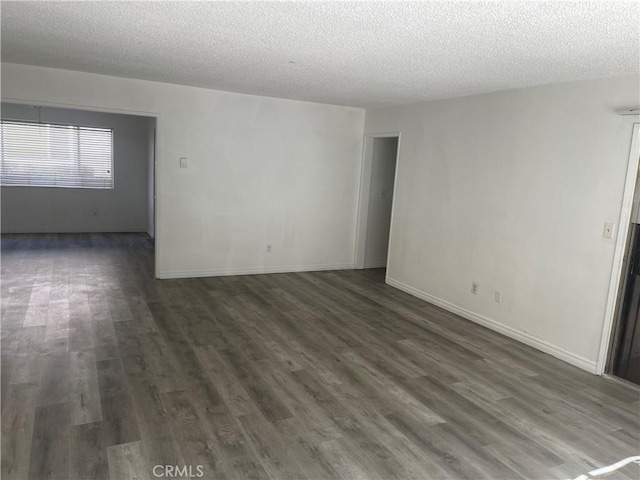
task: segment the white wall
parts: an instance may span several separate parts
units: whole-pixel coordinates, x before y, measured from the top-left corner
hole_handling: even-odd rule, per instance
[[[111,128],[114,132],[114,190],[25,187],[4,187],[1,192],[2,206],[1,229],[3,233],[74,232],[147,232],[147,137],[149,118],[56,108],[43,108],[39,118],[44,122]],[[29,120],[38,121],[38,111],[30,106],[2,103],[2,119]]]
[[[615,241],[602,238],[603,222],[618,222],[634,118],[616,115],[616,109],[639,107],[638,76],[542,86],[424,104],[367,111],[365,133],[399,131],[402,135],[399,156],[388,274],[388,282],[589,370],[594,370],[601,336]],[[503,291],[503,304],[494,303],[494,290]],[[481,284],[477,296],[470,293],[471,281]]]
[[[155,142],[156,122],[155,118],[151,118],[148,124],[147,136],[148,148],[147,185],[147,232],[150,237],[155,238]]]
[[[5,101],[15,100],[80,106],[89,108],[154,113],[159,115],[157,123],[157,222],[156,227],[157,275],[167,277],[351,267],[353,263],[357,188],[365,110],[208,90],[197,88],[23,65],[2,64],[2,96]],[[188,157],[189,168],[179,169],[179,157]],[[272,253],[266,254],[266,244],[272,244]]]
[[[376,268],[386,266],[389,238],[392,204],[395,173],[398,138],[373,138],[373,145],[371,173],[366,231],[365,255],[364,268]]]

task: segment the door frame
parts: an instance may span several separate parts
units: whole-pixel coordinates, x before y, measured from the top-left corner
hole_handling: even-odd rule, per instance
[[[160,129],[161,119],[160,113],[156,112],[138,111],[126,109],[102,107],[98,106],[45,101],[11,97],[2,97],[1,100],[3,102],[34,106],[71,109],[105,113],[112,113],[116,114],[155,118],[156,120],[154,142],[154,153],[155,157],[154,166],[154,186],[156,195],[154,201],[154,278],[158,278],[158,269],[161,245],[159,241],[160,222],[156,221],[159,217],[161,199],[160,190],[160,173],[157,166],[160,155],[158,137],[158,133]]]
[[[373,133],[364,135],[362,156],[360,170],[360,180],[355,240],[354,259],[354,265],[355,269],[364,269],[367,227],[369,207],[369,198],[371,183],[373,152],[374,142],[376,138],[397,138],[396,162],[394,174],[394,184],[392,196],[392,203],[391,218],[389,234],[389,245],[387,255],[387,267],[389,260],[389,253],[391,250],[391,233],[393,226],[396,202],[397,180],[400,157],[401,132],[385,132],[381,133]]]
[[[610,355],[613,350],[612,342],[615,337],[613,330],[623,270],[634,199],[636,183],[640,161],[640,123],[633,123],[633,129],[622,202],[615,243],[614,255],[608,294],[606,303],[603,327],[595,372],[598,376],[604,374]]]

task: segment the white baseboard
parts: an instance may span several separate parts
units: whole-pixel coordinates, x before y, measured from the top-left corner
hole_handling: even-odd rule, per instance
[[[354,269],[354,264],[348,264],[305,265],[297,266],[288,266],[262,267],[239,269],[213,269],[180,271],[158,272],[157,279],[173,279],[203,277],[230,276],[264,274],[303,272]]]
[[[136,228],[124,228],[114,227],[112,228],[87,229],[59,230],[61,229],[47,230],[38,230],[10,229],[8,230],[2,229],[1,233],[4,234],[89,234],[96,233],[94,234],[105,233],[147,233],[146,227]]]
[[[513,328],[500,323],[487,317],[480,315],[398,281],[388,277],[385,280],[387,284],[462,317],[475,323],[479,324],[523,343],[544,352],[591,373],[596,373],[596,362],[582,357],[550,343]]]

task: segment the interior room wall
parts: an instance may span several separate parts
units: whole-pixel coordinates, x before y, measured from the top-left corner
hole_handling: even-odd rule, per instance
[[[45,107],[41,110],[40,121],[73,125],[113,128],[114,189],[47,188],[43,187],[2,187],[1,229],[3,233],[21,233],[106,232],[147,232],[148,143],[147,138],[149,118],[69,109]],[[39,121],[38,110],[32,106],[2,103],[1,114],[3,119]]]
[[[89,109],[157,114],[156,231],[157,275],[162,278],[340,268],[352,268],[354,261],[355,221],[365,110],[233,93],[71,71],[4,63],[2,67],[2,99],[83,107]],[[187,168],[179,168],[179,157],[187,157]]]
[[[369,193],[364,266],[368,268],[377,268],[386,266],[389,238],[392,204],[398,141],[397,136],[387,138],[374,138],[373,143],[371,181]]]
[[[155,154],[156,118],[149,118],[147,134],[148,148],[148,159],[147,174],[148,178],[147,183],[148,187],[147,192],[147,232],[151,238],[155,238]]]
[[[390,255],[387,273],[390,284],[520,340],[588,370],[595,370],[612,267],[615,239],[602,238],[604,222],[619,222],[634,117],[619,116],[615,110],[639,107],[639,76],[623,77],[549,85],[429,103],[367,111],[365,133],[401,131]],[[471,282],[479,282],[478,294],[471,294]],[[495,290],[502,292],[502,303],[495,302]]]

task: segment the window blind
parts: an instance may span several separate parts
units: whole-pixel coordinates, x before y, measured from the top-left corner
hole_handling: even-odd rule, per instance
[[[5,186],[19,186],[112,189],[114,185],[113,168],[113,133],[111,129],[63,125],[7,121],[1,121],[0,126],[0,185]]]

